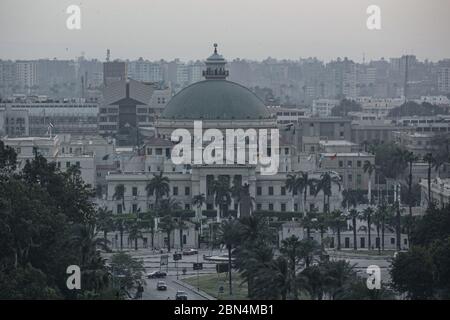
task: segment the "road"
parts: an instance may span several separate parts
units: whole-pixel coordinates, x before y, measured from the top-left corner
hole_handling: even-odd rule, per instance
[[[137,251],[129,250],[125,251],[135,258],[141,259],[143,260],[146,273],[159,270],[167,272],[168,276],[164,279],[146,279],[146,285],[144,288],[143,299],[150,300],[167,300],[168,297],[173,300],[177,291],[185,291],[189,300],[205,300],[206,298],[198,294],[196,289],[192,290],[175,282],[177,278],[180,279],[183,274],[183,268],[187,269],[185,275],[196,275],[198,272],[193,270],[193,263],[198,262],[203,262],[203,270],[199,270],[199,274],[207,274],[216,273],[216,263],[211,261],[207,261],[203,259],[203,255],[211,255],[212,251],[200,251],[198,255],[183,255],[181,260],[177,262],[173,261],[173,251],[169,255],[169,262],[167,266],[160,267],[161,255],[160,253],[154,253],[150,250],[141,249]],[[167,286],[167,291],[157,291],[156,286],[158,281],[165,281]],[[215,251],[214,254],[222,254],[225,252]],[[111,254],[105,254],[105,258],[109,258]]]
[[[188,289],[174,282],[176,280],[176,276],[172,275],[168,275],[165,279],[147,279],[146,281],[147,285],[144,289],[143,300],[166,300],[169,298],[174,301],[177,291],[185,291],[188,297],[188,300],[206,300],[204,297],[196,293],[196,291]],[[167,286],[167,291],[157,291],[156,286],[158,281],[165,281]]]

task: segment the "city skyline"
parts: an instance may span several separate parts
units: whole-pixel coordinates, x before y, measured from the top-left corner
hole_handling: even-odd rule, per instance
[[[367,61],[384,58],[413,54],[420,60],[428,59],[435,61],[450,57],[450,45],[443,41],[446,30],[450,30],[450,22],[446,17],[450,4],[444,0],[439,0],[428,3],[422,0],[392,2],[381,0],[376,2],[348,0],[337,3],[325,0],[317,1],[247,1],[243,4],[228,0],[226,5],[216,1],[155,1],[151,3],[123,2],[108,6],[108,2],[101,0],[82,2],[45,0],[33,2],[13,1],[6,0],[1,3],[0,33],[2,38],[0,45],[0,59],[34,59],[43,58],[74,59],[84,52],[87,58],[105,59],[106,48],[112,49],[112,59],[136,59],[142,56],[150,60],[179,58],[184,61],[200,59],[209,52],[208,45],[217,42],[221,45],[223,54],[230,60],[240,58],[260,61],[268,57],[290,59],[313,57],[326,61],[336,57],[345,57],[361,63],[364,54]],[[367,15],[366,10],[372,3],[381,7],[382,30],[371,31],[366,28]],[[81,30],[68,30],[65,23],[68,17],[66,10],[71,3],[81,7]]]

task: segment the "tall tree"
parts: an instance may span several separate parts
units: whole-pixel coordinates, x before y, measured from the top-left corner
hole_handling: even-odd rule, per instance
[[[163,175],[163,174],[162,170],[159,174],[153,174],[153,178],[150,181],[146,186],[147,196],[147,198],[153,195],[155,196],[155,202],[154,204],[155,208],[158,208],[160,200],[165,196],[168,196],[170,191],[169,182],[170,182],[168,177]]]
[[[356,252],[357,249],[357,229],[356,227],[357,219],[361,218],[360,217],[360,213],[354,208],[349,211],[349,215],[348,215],[350,219],[352,224],[353,238],[353,247]]]
[[[375,171],[375,164],[371,163],[370,161],[366,160],[364,163],[363,168],[364,172],[368,174],[368,196],[369,204],[372,204],[372,176]]]
[[[219,218],[228,217],[228,209],[231,202],[231,190],[230,183],[227,177],[223,176],[219,176],[219,178],[213,182],[212,187],[214,195],[214,202],[217,207],[219,207]],[[221,219],[216,220],[219,222]]]
[[[324,172],[326,173],[321,174],[320,178],[315,187],[315,191],[316,195],[320,192],[322,191],[323,193],[323,202],[324,200],[323,212],[329,213],[330,202],[330,198],[332,195],[332,188],[333,184],[337,185],[339,189],[339,191],[341,190],[340,177],[336,175],[333,174],[333,175],[328,172]]]
[[[102,207],[97,210],[96,220],[96,224],[99,229],[103,231],[103,235],[106,242],[108,232],[115,230],[114,229],[114,223],[112,211],[105,207]]]
[[[368,247],[369,251],[372,247],[371,238],[372,218],[374,213],[374,209],[371,207],[367,207],[367,208],[363,210],[361,218],[365,221],[367,222],[368,243]]]
[[[431,173],[434,162],[435,164],[436,159],[434,158],[432,153],[427,153],[424,157],[424,161],[427,162],[428,166],[427,173],[427,180],[428,196],[427,203],[428,201],[428,206],[429,208],[432,204],[431,191]]]
[[[231,219],[226,219],[228,220],[224,220],[220,226],[219,233],[220,242],[225,245],[228,252],[228,261],[229,283],[229,293],[231,297],[233,293],[232,286],[232,251],[234,247],[240,243],[240,227],[239,223],[235,220]]]
[[[125,211],[126,210],[125,205],[125,188],[124,184],[119,184],[115,186],[115,190],[113,195],[113,199],[116,200],[121,200],[123,211]]]
[[[346,222],[346,218],[344,214],[341,210],[336,209],[331,212],[329,219],[329,223],[328,223],[332,230],[336,231],[337,235],[337,250],[340,251],[341,249],[341,230],[345,228],[346,228],[347,224]]]

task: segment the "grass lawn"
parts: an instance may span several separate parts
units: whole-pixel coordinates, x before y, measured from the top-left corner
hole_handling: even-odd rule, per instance
[[[357,251],[351,250],[343,250],[339,251],[335,250],[330,252],[337,254],[341,254],[346,255],[344,254],[358,256],[358,255],[363,256],[375,256],[373,257],[380,256],[393,256],[396,251],[394,250],[387,250],[381,251],[379,254],[378,250]]]
[[[216,274],[200,275],[198,283],[201,290],[212,296],[213,296],[219,300],[224,299],[229,299],[244,300],[248,299],[247,294],[247,287],[246,283],[242,283],[242,280],[239,273],[232,273],[232,282],[233,294],[231,297],[229,294],[229,290],[228,273],[219,273],[221,274]],[[194,277],[185,278],[181,280],[197,288],[197,276],[192,276]],[[223,285],[223,293],[219,293],[219,289]]]

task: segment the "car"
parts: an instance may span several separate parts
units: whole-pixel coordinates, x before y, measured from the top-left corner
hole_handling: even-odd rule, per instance
[[[165,282],[163,281],[158,281],[157,284],[157,289],[158,291],[162,291],[167,290],[167,286]]]
[[[162,271],[155,271],[151,272],[147,274],[147,278],[151,279],[154,278],[165,278],[167,275],[167,273]]]
[[[184,255],[193,255],[198,254],[198,250],[194,249],[189,249],[185,250],[181,253]]]
[[[176,295],[175,296],[175,300],[188,300],[188,298],[186,292],[182,291],[177,291]]]

